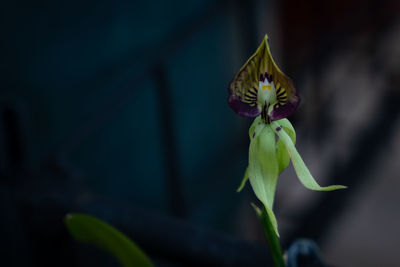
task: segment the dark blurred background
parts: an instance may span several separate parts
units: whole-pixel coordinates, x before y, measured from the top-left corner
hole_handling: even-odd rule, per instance
[[[282,245],[286,250],[298,237],[309,237],[318,243],[327,262],[335,266],[399,266],[400,260],[397,250],[400,245],[399,179],[400,133],[400,5],[398,0],[374,1],[288,1],[237,0],[232,1],[3,1],[0,10],[1,43],[0,76],[0,206],[1,266],[118,266],[111,257],[93,248],[74,242],[62,223],[67,212],[85,212],[110,222],[138,243],[159,266],[202,265],[224,265],[265,266],[269,259],[262,231],[250,204],[256,201],[249,185],[239,194],[235,192],[246,168],[250,119],[237,116],[227,105],[227,87],[234,74],[255,50],[265,34],[269,35],[272,54],[280,68],[294,80],[302,100],[299,110],[290,118],[297,131],[297,147],[314,176],[322,185],[341,184],[349,186],[347,190],[327,193],[311,192],[301,186],[290,166],[279,179],[275,207],[279,225]]]

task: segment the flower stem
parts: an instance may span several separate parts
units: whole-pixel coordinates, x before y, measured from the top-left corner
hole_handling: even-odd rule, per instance
[[[283,256],[279,242],[278,238],[272,225],[267,212],[264,207],[262,211],[262,212],[258,214],[259,219],[261,222],[267,242],[270,249],[270,250],[275,267],[285,267],[284,259]]]

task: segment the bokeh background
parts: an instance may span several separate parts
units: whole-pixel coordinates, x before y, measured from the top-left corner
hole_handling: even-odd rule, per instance
[[[159,266],[203,265],[261,265],[268,256],[262,231],[250,204],[256,201],[248,185],[241,194],[235,193],[247,164],[248,141],[247,130],[252,120],[237,116],[227,105],[228,84],[236,72],[255,50],[265,34],[269,35],[272,54],[282,70],[294,80],[303,102],[290,118],[297,131],[297,147],[314,176],[322,185],[339,184],[349,185],[348,190],[328,193],[310,192],[302,187],[290,166],[279,179],[275,207],[280,229],[282,246],[286,249],[298,238],[306,237],[318,242],[326,262],[334,266],[398,266],[400,262],[400,196],[399,192],[400,122],[400,6],[397,0],[279,1],[275,0],[197,1],[21,1],[3,1],[0,11],[1,42],[0,77],[0,206],[1,266],[118,266],[111,257],[102,252],[73,241],[62,223],[67,212],[85,212],[99,217],[115,225],[139,244]]]

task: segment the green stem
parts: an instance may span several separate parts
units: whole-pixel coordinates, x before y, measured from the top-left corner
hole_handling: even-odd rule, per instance
[[[285,267],[285,265],[283,255],[280,246],[278,238],[272,225],[267,212],[264,207],[262,211],[262,212],[258,214],[258,216],[262,224],[266,239],[271,252],[275,267]]]

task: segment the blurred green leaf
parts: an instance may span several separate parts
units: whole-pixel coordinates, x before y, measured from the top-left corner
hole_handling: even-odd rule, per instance
[[[125,267],[129,267],[138,266],[142,267],[153,266],[153,264],[141,249],[122,233],[101,220],[91,216],[83,214],[68,214],[65,219],[65,223],[71,235],[77,240],[83,243],[93,244],[115,256],[121,265]]]

